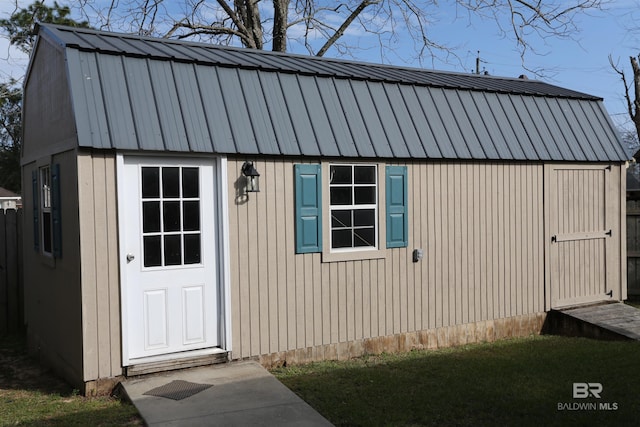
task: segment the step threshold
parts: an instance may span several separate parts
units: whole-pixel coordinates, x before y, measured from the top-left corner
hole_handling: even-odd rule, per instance
[[[144,375],[161,372],[190,368],[215,364],[226,363],[229,361],[229,352],[221,350],[212,354],[202,355],[190,357],[177,357],[172,359],[145,363],[135,364],[125,367],[125,376],[128,377]]]

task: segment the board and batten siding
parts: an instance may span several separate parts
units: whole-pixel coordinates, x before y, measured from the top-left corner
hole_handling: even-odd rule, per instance
[[[483,322],[484,327],[492,329],[494,320],[521,316],[523,322],[544,312],[543,165],[519,163],[468,163],[462,162],[408,163],[409,197],[409,243],[407,248],[387,249],[385,258],[370,260],[323,262],[321,253],[295,255],[294,164],[309,161],[279,160],[260,160],[254,163],[261,174],[261,192],[242,196],[241,166],[244,160],[228,159],[228,182],[235,183],[236,197],[229,202],[231,282],[232,359],[261,356],[290,357],[291,351],[300,350],[300,360],[336,357],[341,352],[358,352],[350,347],[374,338],[403,336],[415,332],[438,329],[448,336],[447,327]],[[425,257],[415,264],[412,260],[413,248],[423,248]],[[450,337],[451,343],[459,342],[457,337]]]
[[[78,227],[78,201],[76,189],[77,173],[75,151],[70,150],[23,165],[23,182],[29,184],[23,186],[23,206],[25,223],[23,227],[23,246],[25,291],[25,319],[27,330],[27,340],[30,352],[58,375],[63,377],[75,387],[82,389],[84,379],[82,369],[83,362],[81,296],[79,292],[80,274],[79,268]],[[60,208],[62,220],[62,258],[55,258],[41,253],[40,246],[36,249],[34,245],[34,229],[33,222],[34,198],[32,181],[32,173],[37,173],[40,167],[56,164],[60,169],[60,186],[62,190]]]
[[[83,373],[85,381],[122,376],[122,365],[118,244],[116,173],[115,155],[111,153],[93,152],[80,152],[77,157],[78,173],[79,222],[81,283],[83,331]],[[91,383],[86,386],[98,388],[97,393],[103,387],[109,388],[112,384]],[[86,394],[91,394],[91,390],[87,390]]]

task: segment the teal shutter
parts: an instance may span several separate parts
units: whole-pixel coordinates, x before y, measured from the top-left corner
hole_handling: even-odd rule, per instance
[[[386,166],[386,220],[387,248],[407,247],[408,243],[408,201],[407,166]]]
[[[62,248],[61,209],[60,178],[60,169],[59,164],[53,164],[51,170],[51,211],[52,223],[53,245],[53,254],[55,258],[61,258],[62,254]]]
[[[40,246],[39,244],[40,240],[39,207],[39,197],[38,174],[38,169],[32,171],[32,198],[33,230],[33,240],[34,250],[39,253]]]
[[[321,188],[321,168],[319,164],[294,164],[295,189],[296,253],[313,253],[322,251]]]

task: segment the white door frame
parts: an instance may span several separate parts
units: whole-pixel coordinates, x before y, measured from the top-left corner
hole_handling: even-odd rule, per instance
[[[216,247],[217,259],[217,271],[219,311],[218,329],[220,348],[197,350],[182,353],[161,355],[146,358],[135,359],[135,364],[169,360],[184,357],[193,357],[216,353],[222,350],[232,352],[231,331],[231,313],[229,240],[228,185],[227,162],[226,156],[209,157],[211,161],[215,166],[215,182],[217,186],[215,205],[217,222],[215,225],[218,238]],[[164,155],[116,153],[116,162],[117,192],[118,207],[117,211],[118,223],[120,292],[120,309],[122,357],[122,366],[129,366],[133,364],[129,357],[128,340],[129,336],[127,310],[127,278],[126,269],[121,266],[126,265],[127,249],[123,243],[126,242],[125,213],[122,207],[126,206],[124,199],[125,193],[124,189],[128,184],[125,179],[125,158],[154,159],[160,161],[169,157]],[[193,157],[177,154],[172,154],[170,159],[183,159],[187,161]],[[202,156],[198,156],[198,160],[202,160]]]

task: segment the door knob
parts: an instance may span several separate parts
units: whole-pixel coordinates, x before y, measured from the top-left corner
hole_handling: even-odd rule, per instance
[[[127,262],[129,263],[135,259],[135,256],[134,255],[129,253],[129,254],[126,255]]]

